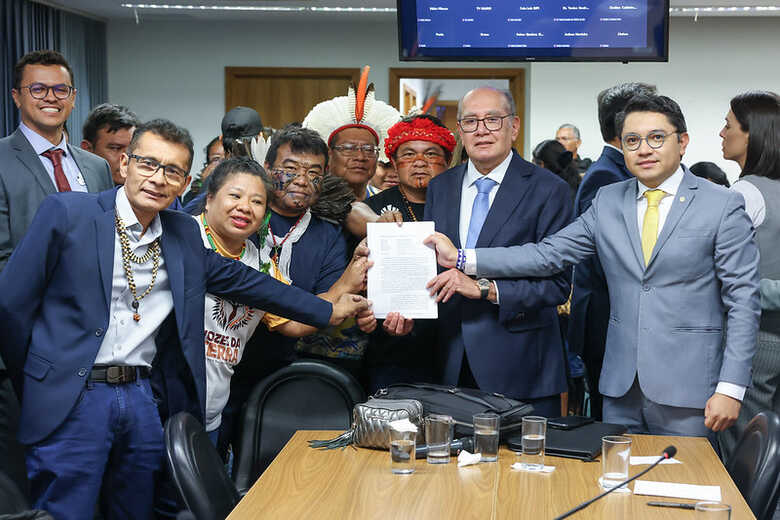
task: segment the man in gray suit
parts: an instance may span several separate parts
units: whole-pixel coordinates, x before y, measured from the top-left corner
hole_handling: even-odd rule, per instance
[[[105,160],[68,144],[63,134],[63,127],[74,106],[75,91],[72,70],[63,56],[56,51],[34,51],[22,57],[14,67],[14,87],[11,94],[21,115],[21,123],[14,133],[0,140],[0,271],[4,268],[14,249],[23,237],[42,201],[47,195],[61,191],[103,191],[112,187],[110,170]],[[24,451],[16,442],[15,435],[19,417],[19,406],[6,374],[5,364],[0,358],[0,467],[25,488]]]
[[[75,92],[72,71],[64,57],[58,52],[45,50],[31,52],[20,59],[14,67],[14,87],[11,93],[21,116],[21,123],[14,133],[0,140],[0,270],[4,267],[17,244],[25,233],[40,204],[47,195],[61,191],[80,191],[99,192],[113,187],[109,168],[105,160],[69,144],[63,134],[63,127],[74,106]]]
[[[599,391],[604,395],[604,421],[625,424],[632,433],[707,436],[714,442],[714,433],[730,426],[737,418],[745,389],[750,383],[760,309],[757,247],[741,195],[694,176],[679,163],[689,140],[680,106],[668,97],[656,96],[635,96],[616,120],[627,167],[636,178],[602,187],[588,210],[572,224],[538,243],[514,247],[458,251],[446,238],[436,233],[425,241],[436,246],[438,262],[445,267],[461,266],[468,273],[486,277],[548,276],[597,253],[606,275],[612,305]],[[428,284],[441,300],[450,297],[458,288],[448,287],[441,275]]]

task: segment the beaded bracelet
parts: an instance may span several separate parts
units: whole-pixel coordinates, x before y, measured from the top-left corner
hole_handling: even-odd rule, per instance
[[[459,270],[463,271],[465,267],[466,260],[466,256],[465,251],[466,250],[460,249],[457,250],[457,255],[456,268]]]

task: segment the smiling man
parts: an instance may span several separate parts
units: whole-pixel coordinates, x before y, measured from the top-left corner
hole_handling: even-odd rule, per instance
[[[17,62],[14,69],[14,87],[11,93],[15,104],[20,111],[21,123],[14,133],[0,140],[0,252],[0,270],[4,265],[25,233],[43,199],[49,194],[66,191],[98,192],[113,187],[110,170],[105,161],[68,143],[62,129],[73,108],[76,92],[71,68],[63,56],[55,51],[32,51]]]
[[[567,389],[562,343],[558,325],[556,306],[566,301],[569,293],[568,277],[563,273],[531,280],[515,278],[496,280],[470,278],[460,271],[451,269],[441,275],[462,290],[462,294],[440,304],[438,324],[439,369],[444,383],[496,392],[532,403],[539,415],[558,417],[561,413],[559,394]],[[515,245],[538,241],[569,223],[571,212],[571,202],[568,185],[554,174],[525,161],[511,148],[521,125],[510,92],[482,86],[462,97],[458,107],[459,133],[469,157],[469,163],[457,166],[433,178],[428,185],[424,219],[434,221],[437,230],[465,248]]]
[[[23,401],[18,439],[27,446],[26,461],[34,505],[63,520],[92,518],[99,495],[102,515],[108,519],[151,519],[156,480],[163,467],[163,429],[166,417],[185,410],[204,422],[206,393],[203,316],[206,292],[319,327],[337,324],[369,306],[360,296],[332,304],[204,247],[196,221],[182,212],[165,210],[187,185],[193,152],[190,133],[167,120],[154,120],[139,126],[120,165],[124,186],[97,194],[66,194],[47,197],[0,278],[0,329],[6,331],[0,345],[11,378]]]
[[[630,432],[669,435],[707,436],[714,444],[716,432],[729,427],[737,418],[745,390],[751,381],[751,361],[755,352],[760,310],[758,287],[758,253],[751,224],[741,195],[694,176],[680,163],[689,141],[684,117],[677,103],[665,96],[650,95],[633,97],[616,119],[626,166],[635,178],[601,187],[588,210],[572,224],[538,244],[460,252],[466,263],[458,261],[458,250],[442,235],[430,237],[427,242],[436,244],[439,263],[448,267],[457,264],[467,272],[484,276],[548,276],[597,253],[607,279],[611,307],[605,354],[599,389],[604,396],[603,421],[627,425]],[[455,288],[441,276],[429,285],[445,299]]]

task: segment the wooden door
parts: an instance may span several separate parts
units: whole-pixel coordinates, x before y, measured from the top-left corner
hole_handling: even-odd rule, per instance
[[[334,97],[346,95],[350,81],[358,83],[360,71],[358,68],[289,68],[265,67],[225,67],[225,111],[239,105],[247,106],[257,110],[265,126],[278,129],[289,123],[302,121],[311,109],[318,103]]]

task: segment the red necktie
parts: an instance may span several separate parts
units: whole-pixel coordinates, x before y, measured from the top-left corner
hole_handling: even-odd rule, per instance
[[[65,175],[62,165],[62,157],[64,154],[64,150],[55,148],[42,153],[41,155],[48,158],[53,163],[55,183],[58,192],[64,192],[71,191],[69,183]]]

